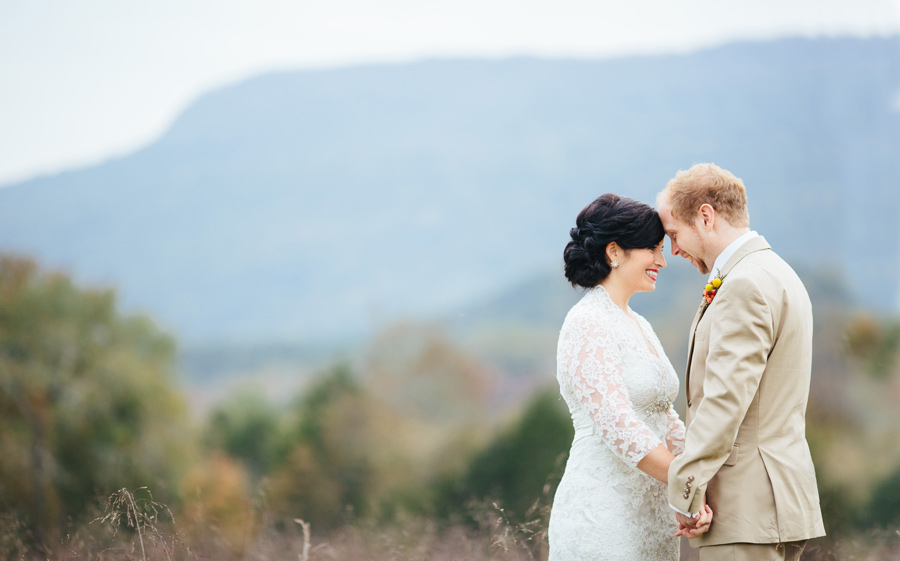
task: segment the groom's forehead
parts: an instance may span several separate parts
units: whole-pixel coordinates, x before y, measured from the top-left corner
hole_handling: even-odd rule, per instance
[[[696,225],[684,222],[676,218],[670,216],[668,221],[663,223],[665,234],[672,238],[684,234],[689,231],[696,231]]]
[[[690,226],[668,213],[664,216],[660,213],[661,222],[662,222],[665,233],[670,236],[676,233],[680,230]]]

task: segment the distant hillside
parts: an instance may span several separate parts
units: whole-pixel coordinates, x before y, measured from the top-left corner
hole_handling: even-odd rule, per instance
[[[613,191],[650,201],[674,172],[699,161],[714,161],[742,176],[750,192],[752,224],[791,262],[818,268],[827,264],[865,287],[857,296],[874,306],[897,308],[897,289],[877,289],[877,280],[900,274],[900,188],[900,37],[888,39],[787,40],[736,44],[691,54],[590,61],[517,59],[501,61],[445,60],[263,75],[207,94],[186,110],[162,138],[134,154],[93,167],[0,188],[0,250],[32,254],[49,265],[65,267],[82,280],[115,284],[129,308],[148,311],[191,346],[224,341],[311,343],[362,334],[395,317],[446,317],[534,277],[556,271],[575,213],[601,192]]]

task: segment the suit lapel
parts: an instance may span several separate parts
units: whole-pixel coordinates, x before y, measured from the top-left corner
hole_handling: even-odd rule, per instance
[[[686,400],[690,402],[690,370],[691,364],[696,331],[698,325],[706,306],[699,306],[694,318],[690,331],[689,342],[689,348],[687,356],[687,364],[685,376],[685,390]]]
[[[732,255],[720,271],[721,276],[724,278],[734,267],[738,263],[745,257],[754,252],[768,249],[772,249],[762,236],[756,236],[745,243]],[[689,341],[689,348],[687,358],[687,364],[685,376],[685,387],[686,399],[690,402],[690,373],[697,327],[705,311],[711,304],[707,305],[705,300],[701,300],[701,304],[696,313],[691,327]]]
[[[723,278],[744,258],[754,252],[758,251],[772,249],[762,236],[756,236],[745,243],[732,255],[720,271]]]

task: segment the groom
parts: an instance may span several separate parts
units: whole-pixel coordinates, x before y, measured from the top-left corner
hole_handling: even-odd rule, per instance
[[[810,382],[813,320],[810,300],[802,283],[790,266],[773,252],[763,237],[750,230],[745,188],[740,179],[713,164],[699,164],[678,173],[658,196],[659,214],[672,245],[672,254],[684,256],[705,276],[703,296],[690,333],[686,382],[688,432],[684,453],[673,461],[668,471],[669,501],[680,523],[690,529],[705,500],[715,513],[710,530],[690,543],[700,547],[700,560],[798,560],[809,539],[824,535],[814,468],[805,436],[805,418]]]

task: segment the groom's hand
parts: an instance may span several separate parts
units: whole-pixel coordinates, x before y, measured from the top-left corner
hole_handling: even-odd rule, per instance
[[[683,529],[691,529],[695,528],[697,524],[698,518],[693,518],[677,512],[675,514],[676,519],[679,524],[679,532]]]
[[[695,538],[707,532],[711,524],[713,516],[712,511],[706,502],[705,492],[701,500],[701,508],[697,517],[692,517],[684,515],[678,512],[674,513],[679,524],[679,529],[674,536],[685,536],[690,539]]]
[[[679,528],[675,535],[676,537],[681,536],[685,536],[690,539],[695,538],[707,532],[710,528],[713,516],[713,512],[708,505],[703,504],[700,514],[697,518],[693,518],[676,513],[676,518],[679,523]],[[685,522],[691,523],[687,526]]]

